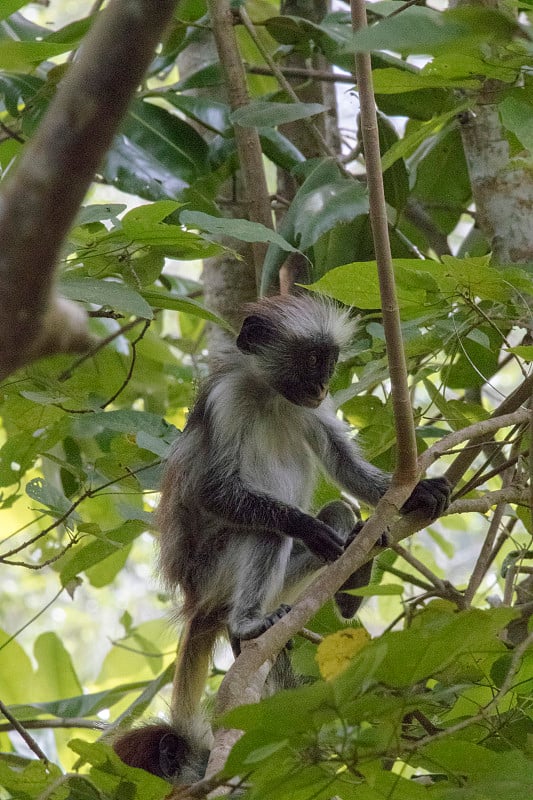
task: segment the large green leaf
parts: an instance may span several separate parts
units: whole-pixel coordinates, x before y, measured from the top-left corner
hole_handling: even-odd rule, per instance
[[[130,520],[117,528],[102,532],[99,536],[88,543],[82,543],[67,554],[66,558],[62,559],[61,576],[62,585],[66,585],[76,576],[99,563],[117,551],[128,546],[145,530],[146,526],[140,522],[134,520]]]
[[[18,70],[26,68],[31,69],[45,60],[58,56],[70,50],[71,46],[68,44],[59,44],[44,42],[0,41],[0,69],[9,70]]]
[[[425,140],[435,133],[440,131],[450,120],[455,119],[458,113],[468,107],[468,103],[464,103],[451,110],[418,125],[413,131],[397,141],[385,154],[382,159],[382,168],[384,172],[391,167],[399,158],[406,158],[412,154]]]
[[[263,101],[255,101],[234,111],[231,115],[232,122],[242,126],[269,127],[285,124],[320,114],[327,110],[325,106],[317,103],[283,103]]]
[[[102,172],[106,180],[124,190],[149,199],[161,199],[167,197],[178,197],[185,188],[208,170],[208,145],[191,125],[165,109],[145,100],[138,100],[132,103],[122,128],[107,156]]]
[[[41,693],[40,699],[45,700],[81,694],[82,688],[73,666],[71,658],[63,643],[55,632],[48,632],[40,635],[35,642],[34,649],[34,654],[38,664],[35,680]]]
[[[514,94],[505,98],[499,105],[499,111],[502,122],[506,129],[512,132],[526,149],[533,155],[533,107],[531,103],[527,101],[525,97],[522,100],[518,94]]]
[[[452,232],[470,201],[472,192],[461,136],[455,122],[429,137],[415,153],[408,162],[411,174],[415,176],[415,182],[412,188],[412,196],[418,199],[429,216],[433,219],[440,230],[447,234]],[[439,202],[435,203],[435,197],[439,197]]]
[[[228,322],[193,299],[174,295],[157,291],[143,290],[142,295],[154,308],[163,308],[182,312],[216,324],[225,329],[233,333],[232,329]]]
[[[188,117],[199,123],[207,129],[225,136],[232,135],[232,127],[229,118],[229,107],[225,104],[206,97],[181,94],[172,91],[168,91],[163,93],[151,93],[148,97],[161,97],[183,113]]]
[[[101,281],[90,278],[82,278],[72,277],[67,273],[62,276],[59,286],[61,294],[70,299],[113,308],[126,314],[132,314],[147,319],[153,319],[152,309],[143,297],[136,291],[130,287],[116,281]]]
[[[341,223],[350,221],[368,212],[368,199],[365,187],[353,179],[342,175],[335,163],[329,159],[323,159],[311,172],[298,191],[283,219],[279,232],[287,241],[302,251],[306,251],[325,233]],[[261,292],[265,293],[270,285],[274,284],[280,267],[285,257],[284,253],[278,245],[272,244],[268,248],[263,268]]]
[[[27,0],[3,0],[2,5],[0,8],[0,20],[5,19],[15,12],[19,10],[22,6],[27,5]]]
[[[177,175],[160,160],[157,155],[150,152],[120,133],[114,140],[112,148],[108,152],[106,159],[101,171],[105,180],[123,191],[151,200],[179,197],[183,190],[188,187],[188,183]]]
[[[289,252],[298,251],[280,235],[262,224],[243,219],[215,217],[199,212],[184,210],[180,216],[180,220],[189,227],[196,227],[212,234],[233,237],[241,241],[250,242],[270,242]]]
[[[461,47],[472,47],[487,42],[511,42],[514,36],[521,35],[519,27],[510,16],[496,10],[472,6],[459,8],[441,12],[423,7],[413,6],[390,18],[385,18],[373,26],[355,33],[351,45],[354,52],[368,52],[374,50],[390,50],[407,54],[436,54],[446,52],[456,53]]]

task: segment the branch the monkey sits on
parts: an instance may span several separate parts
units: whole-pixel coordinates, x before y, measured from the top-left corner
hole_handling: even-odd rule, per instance
[[[159,725],[132,730],[114,744],[124,761],[181,782],[200,776],[212,735],[199,707],[216,638],[227,631],[236,654],[241,640],[257,637],[286,613],[295,590],[323,565],[340,557],[353,533],[356,519],[349,508],[339,500],[325,507],[316,518],[309,511],[319,468],[347,492],[374,506],[390,486],[391,476],[363,459],[347,425],[338,418],[327,389],[341,350],[351,340],[355,326],[348,313],[327,300],[309,296],[265,298],[249,306],[237,342],[219,355],[217,364],[201,390],[181,436],[176,440],[167,462],[158,514],[160,533],[160,570],[167,588],[182,590],[184,627],[179,649],[171,706],[171,726]],[[403,507],[401,513],[420,512],[432,521],[448,506],[450,488],[445,478],[421,480]],[[343,616],[352,617],[361,601],[340,591],[335,598]],[[368,568],[362,568],[341,588],[353,588],[368,581]],[[145,737],[149,738],[158,763],[149,767]]]

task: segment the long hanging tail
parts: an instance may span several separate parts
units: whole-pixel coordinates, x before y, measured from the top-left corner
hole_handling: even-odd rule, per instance
[[[210,662],[216,639],[222,628],[220,620],[212,615],[196,614],[187,620],[179,643],[178,654],[171,701],[171,721],[181,729],[188,728],[202,736],[208,727],[200,711],[200,703],[209,672]]]

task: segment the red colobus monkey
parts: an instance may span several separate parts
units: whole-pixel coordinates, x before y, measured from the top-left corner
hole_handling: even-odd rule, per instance
[[[338,418],[327,389],[341,350],[353,337],[354,325],[347,312],[328,301],[310,296],[266,298],[250,306],[235,344],[219,355],[218,363],[201,390],[184,429],[171,450],[164,477],[158,516],[160,531],[160,570],[167,588],[182,590],[184,629],[179,650],[171,708],[171,726],[157,725],[131,731],[114,744],[118,754],[127,762],[180,782],[201,777],[210,743],[210,730],[199,710],[215,640],[226,631],[237,653],[240,641],[260,635],[287,611],[294,588],[318,569],[341,555],[356,522],[350,509],[339,501],[328,506],[316,518],[308,512],[320,468],[345,491],[374,506],[390,485],[391,477],[363,459],[347,425]],[[433,520],[448,506],[450,489],[445,477],[420,481],[401,512],[420,511]],[[344,616],[353,616],[360,601],[339,591],[336,600]],[[367,583],[368,569],[361,569],[343,589]],[[149,760],[147,740],[153,749]]]

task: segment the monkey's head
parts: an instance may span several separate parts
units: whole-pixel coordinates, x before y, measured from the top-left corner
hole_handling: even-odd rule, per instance
[[[294,404],[312,408],[317,408],[327,395],[329,385],[341,348],[347,344],[353,336],[354,325],[346,310],[342,310],[329,301],[309,296],[287,297],[266,298],[248,307],[249,315],[245,318],[237,340],[237,346],[241,352],[254,358],[255,374],[272,389]]]

